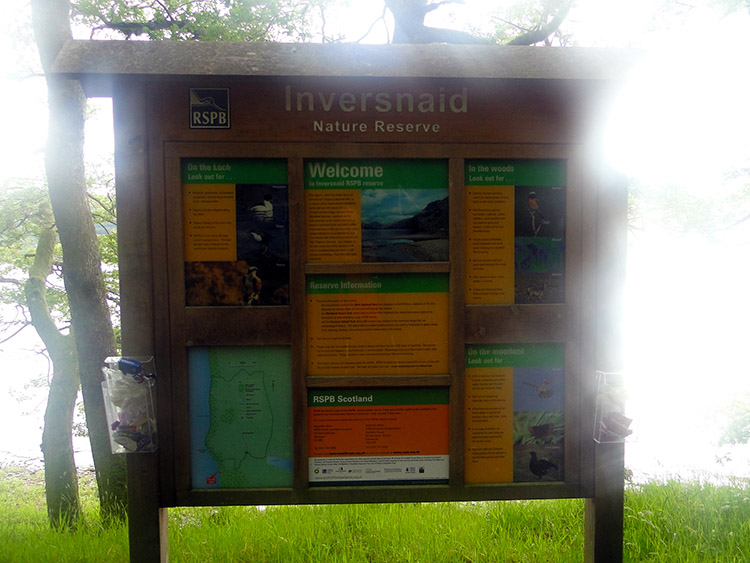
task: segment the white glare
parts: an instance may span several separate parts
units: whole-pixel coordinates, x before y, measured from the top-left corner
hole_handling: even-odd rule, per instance
[[[650,49],[643,62],[622,94],[609,127],[609,157],[616,166],[653,185],[679,185],[695,189],[718,183],[724,175],[739,163],[747,162],[750,149],[748,131],[750,127],[750,76],[747,70],[750,59],[750,19],[743,13],[704,25],[699,36],[698,30],[690,29],[670,38],[668,43]]]

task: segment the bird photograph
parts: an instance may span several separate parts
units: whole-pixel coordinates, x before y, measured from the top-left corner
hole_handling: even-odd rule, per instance
[[[530,216],[531,224],[531,229],[534,236],[538,236],[543,225],[549,225],[550,223],[542,213],[536,192],[533,191],[528,194],[527,199],[528,212]]]
[[[554,186],[516,186],[514,210],[515,218],[515,236],[531,238],[559,238],[564,236],[565,212],[565,188]]]
[[[565,377],[563,369],[546,367],[519,367],[514,370],[514,411],[520,412],[524,411],[545,412],[564,410],[565,392]]]
[[[558,465],[546,459],[539,459],[536,452],[532,451],[530,454],[529,471],[540,480],[552,470],[558,470]]]
[[[258,268],[252,265],[243,276],[243,283],[245,290],[243,298],[244,304],[250,306],[259,304],[262,287],[262,281],[258,274]]]

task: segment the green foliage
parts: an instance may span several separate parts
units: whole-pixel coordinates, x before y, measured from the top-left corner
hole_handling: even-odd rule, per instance
[[[583,560],[584,526],[584,503],[581,499],[458,503],[433,503],[268,507],[213,507],[169,509],[170,561],[179,562],[225,561],[230,562],[386,562],[431,561],[460,562],[499,561],[578,562]],[[670,481],[631,486],[626,491],[625,502],[624,561],[683,562],[747,561],[750,554],[750,481],[738,479],[727,485]],[[17,468],[0,468],[0,513],[4,515],[0,533],[0,552],[4,561],[15,563],[45,561],[66,562],[127,561],[127,527],[105,527],[100,524],[92,475],[84,472],[81,491],[84,510],[84,524],[75,532],[61,533],[50,530],[45,517],[43,478],[41,474]]]
[[[40,232],[55,225],[50,211],[48,194],[46,186],[33,183],[20,183],[0,188],[0,303],[16,306],[20,313],[15,319],[3,319],[0,329],[3,338],[8,338],[30,323],[25,307],[26,297],[23,289],[33,262]],[[111,315],[116,322],[119,318],[119,272],[117,268],[117,247],[114,184],[110,167],[104,165],[93,168],[88,178],[90,203],[98,234],[103,270],[107,287]],[[62,276],[62,252],[59,242],[55,248],[52,271],[47,278],[46,299],[51,314],[57,325],[66,331],[70,323],[70,312]]]
[[[23,468],[0,468],[0,512],[3,516],[3,524],[0,529],[0,561],[11,563],[31,563],[53,561],[57,563],[90,562],[108,561],[117,562],[128,560],[128,546],[127,529],[124,525],[105,527],[101,523],[93,471],[80,472],[81,498],[84,515],[83,523],[74,530],[62,532],[53,530],[49,524],[45,503],[43,471],[33,473]]]
[[[541,29],[550,23],[557,13],[571,4],[570,0],[515,0],[509,4],[506,4],[502,11],[491,16],[496,23],[493,40],[499,43],[504,44],[525,33]],[[572,38],[561,29],[557,29],[550,37],[545,40],[545,44],[552,45],[572,45]]]
[[[140,2],[132,0],[73,0],[73,21],[92,29],[92,37],[107,36],[107,32],[114,31],[127,38],[140,36],[153,40],[173,39],[178,40],[272,41],[285,41],[300,42],[309,40],[312,10],[326,5],[329,0],[159,0]]]
[[[750,392],[745,394],[733,397],[724,414],[727,416],[727,422],[723,430],[719,441],[720,445],[731,444],[741,444],[750,443]]]
[[[14,185],[0,189],[0,302],[24,307],[25,302],[24,283],[28,277],[28,271],[33,262],[40,231],[50,227],[52,221],[46,187],[33,184]],[[54,317],[61,322],[70,317],[59,267],[48,280],[46,299]],[[21,318],[7,322],[4,331],[11,333],[29,323],[24,314]],[[57,263],[59,266],[61,252],[58,244],[56,248]]]
[[[120,285],[119,278],[115,189],[113,173],[113,167],[111,162],[103,162],[87,168],[87,187],[91,210],[98,236],[99,248],[102,264],[102,270],[107,291],[107,298],[114,329],[116,334],[117,342],[119,342],[120,310],[119,289]]]

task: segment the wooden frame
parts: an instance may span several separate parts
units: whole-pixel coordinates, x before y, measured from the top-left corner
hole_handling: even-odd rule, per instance
[[[580,318],[573,312],[581,306],[580,281],[586,259],[577,249],[581,247],[580,217],[585,188],[576,174],[580,167],[575,148],[564,146],[484,145],[436,145],[392,146],[376,144],[345,144],[325,145],[288,143],[281,146],[249,143],[199,143],[165,143],[164,148],[164,183],[159,198],[173,203],[166,207],[166,218],[153,216],[154,223],[166,225],[169,232],[167,270],[170,288],[170,318],[162,318],[157,331],[172,333],[170,366],[174,369],[169,392],[160,388],[160,408],[187,413],[186,346],[287,345],[292,349],[295,425],[295,486],[292,490],[191,491],[188,426],[183,422],[174,433],[174,467],[163,467],[161,489],[174,492],[174,505],[269,504],[343,502],[372,502],[580,497],[592,493],[591,476],[586,474],[586,451],[579,447],[580,437],[579,387],[588,384],[580,375],[570,377],[567,387],[565,484],[541,484],[463,485],[463,351],[465,343],[567,342],[566,373],[581,374],[579,343],[594,334],[584,336]],[[297,228],[292,235],[292,306],[276,308],[186,308],[184,304],[182,208],[175,204],[181,196],[180,159],[197,158],[288,158],[290,182],[290,205]],[[322,156],[388,158],[393,155],[396,148],[400,158],[432,158],[449,160],[451,215],[451,263],[334,264],[317,265],[304,263],[304,191],[301,181],[301,161]],[[522,306],[467,306],[464,302],[463,249],[463,161],[468,158],[499,158],[562,159],[569,163],[568,194],[568,287],[565,304]],[[304,279],[307,274],[348,272],[367,273],[387,271],[446,272],[450,274],[452,302],[451,351],[452,367],[450,376],[388,377],[307,377],[305,352],[304,301]],[[306,389],[324,387],[351,387],[448,386],[451,390],[451,483],[447,486],[349,487],[342,491],[308,487],[306,471]],[[252,318],[252,325],[265,327],[261,337],[233,329]]]

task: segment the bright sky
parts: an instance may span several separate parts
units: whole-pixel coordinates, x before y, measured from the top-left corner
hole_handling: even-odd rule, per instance
[[[569,28],[581,45],[635,45],[649,49],[645,64],[634,73],[608,122],[607,155],[612,163],[647,186],[665,186],[724,197],[728,187],[720,181],[727,170],[738,163],[748,164],[750,129],[750,15],[746,11],[722,18],[702,9],[694,9],[682,25],[656,32],[651,29],[656,0],[579,0],[569,18]],[[653,467],[657,450],[690,464],[685,452],[695,452],[697,443],[709,444],[715,437],[717,427],[705,423],[712,416],[699,413],[719,412],[726,398],[750,387],[750,371],[740,354],[750,340],[747,319],[750,315],[748,251],[750,232],[735,232],[718,245],[701,237],[681,238],[657,229],[632,237],[627,294],[626,330],[631,388],[638,401],[641,432],[638,444],[628,445],[629,459]],[[7,104],[0,141],[0,187],[15,178],[40,177],[46,128],[43,79],[29,78],[30,68],[17,63],[35,62],[29,44],[20,43],[29,8],[27,0],[7,0],[0,28],[0,86]],[[360,38],[383,10],[378,2],[352,2],[348,11],[328,16],[327,34],[344,29],[352,40]],[[487,7],[499,4],[493,0],[466,0],[465,4],[439,10],[428,23],[435,26],[482,27],[488,25]],[[106,100],[87,134],[90,158],[112,153],[111,119]],[[15,424],[2,413],[17,413],[17,405],[5,392],[0,392],[0,426]],[[378,25],[367,42],[385,42],[384,26]],[[455,24],[437,18],[453,15]],[[6,344],[0,351],[5,356],[10,349]]]

